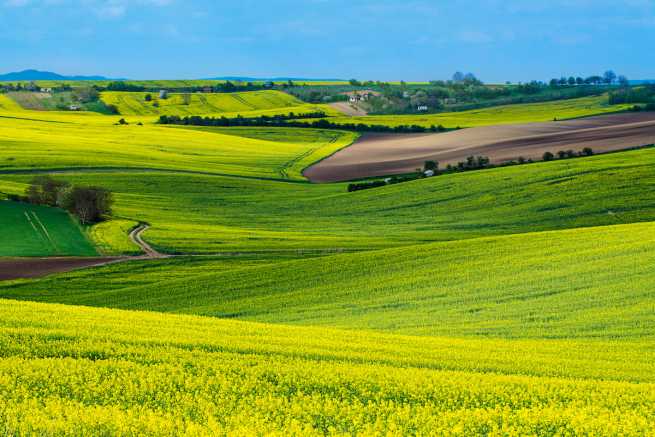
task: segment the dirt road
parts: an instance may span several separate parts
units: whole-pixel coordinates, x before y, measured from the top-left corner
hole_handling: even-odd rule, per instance
[[[140,258],[165,258],[170,256],[161,253],[152,248],[148,243],[143,240],[142,236],[143,232],[149,228],[149,225],[143,224],[137,227],[131,231],[129,235],[130,239],[142,249],[145,255]]]
[[[330,157],[305,170],[304,175],[312,182],[337,182],[367,177],[406,173],[422,167],[426,160],[437,160],[442,167],[450,163],[454,164],[472,155],[483,155],[498,163],[522,157],[540,159],[545,151],[554,152],[571,149],[578,151],[588,146],[598,153],[642,146],[655,143],[655,112],[642,112],[607,115],[567,121],[479,127],[438,134],[366,134],[353,144]]]

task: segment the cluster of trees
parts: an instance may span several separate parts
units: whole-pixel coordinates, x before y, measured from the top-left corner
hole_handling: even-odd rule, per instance
[[[37,176],[32,179],[26,191],[25,196],[10,196],[10,200],[25,201],[34,204],[62,208],[77,216],[81,224],[91,224],[103,220],[105,216],[110,215],[113,202],[113,197],[110,191],[100,187],[72,185],[65,181],[57,180],[49,176]]]
[[[593,149],[588,147],[584,147],[581,152],[576,152],[570,149],[568,150],[564,150],[558,151],[555,155],[551,152],[545,152],[542,157],[543,161],[551,161],[557,158],[562,159],[578,157],[585,156],[591,156],[594,154]]]
[[[597,75],[593,75],[585,78],[572,76],[568,77],[554,78],[550,80],[550,86],[554,88],[564,86],[596,85],[611,85],[618,84],[625,87],[629,86],[629,82],[626,76],[618,75],[612,70],[608,70],[601,76]]]
[[[640,103],[651,104],[655,103],[655,85],[651,84],[647,84],[639,87],[619,89],[611,92],[609,98],[610,105],[611,104]]]
[[[202,85],[182,87],[165,87],[172,92],[179,92],[194,93],[199,92],[226,93],[262,90],[276,88],[285,89],[297,86],[294,82],[290,80],[284,83],[278,84],[271,82],[258,83],[248,82],[243,83],[239,82],[235,83],[229,80],[224,82],[210,85]],[[102,90],[115,91],[140,92],[157,92],[161,87],[156,87],[140,85],[124,81],[115,81],[106,85]]]
[[[384,125],[372,125],[361,123],[348,123],[342,124],[332,122],[325,118],[325,113],[321,112],[298,114],[290,113],[286,115],[264,116],[249,118],[239,116],[235,118],[219,117],[187,116],[183,117],[162,115],[159,120],[160,124],[192,125],[199,126],[218,126],[222,127],[237,126],[293,127],[323,129],[349,130],[360,132],[414,133],[435,132],[443,132],[448,130],[441,125],[434,125],[427,127],[416,125],[401,125],[392,127]],[[301,121],[301,119],[317,119],[313,121]]]
[[[298,87],[287,90],[300,99],[315,103],[340,101],[348,98],[344,95],[344,91],[371,90],[379,93],[360,104],[371,114],[408,114],[426,111],[426,106],[428,112],[455,111],[474,109],[497,105],[538,102],[583,97],[600,93],[598,86],[603,84],[603,77],[595,76],[587,79],[579,78],[564,78],[560,86],[560,79],[556,79],[550,84],[539,81],[533,81],[510,86],[502,85],[485,85],[471,73],[458,72],[449,80],[434,80],[426,84],[408,84],[402,81],[398,84],[379,82],[351,80],[349,87]],[[568,86],[569,82],[577,86]]]

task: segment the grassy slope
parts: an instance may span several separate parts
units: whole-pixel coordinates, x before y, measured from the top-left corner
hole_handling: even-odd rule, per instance
[[[87,256],[96,255],[96,252],[79,227],[67,213],[59,209],[36,206],[14,202],[0,201],[0,256],[37,256],[70,255]]]
[[[145,102],[145,95],[149,93],[137,92],[103,92],[101,98],[105,104],[115,106],[122,115],[150,116],[169,115],[199,115],[246,114],[254,116],[259,114],[278,113],[306,113],[318,111],[325,111],[328,106],[307,104],[288,94],[278,91],[255,91],[251,92],[208,94],[201,93],[188,94],[189,103],[185,105],[185,98],[183,94],[172,94],[166,99],[159,99],[157,94],[150,93],[153,99],[151,102]]]
[[[3,94],[0,94],[0,112],[18,112],[22,111],[22,108],[13,100],[7,96]]]
[[[555,118],[562,120],[619,111],[627,109],[633,105],[614,105],[610,106],[607,102],[607,95],[530,104],[519,104],[502,106],[466,111],[435,114],[417,115],[386,115],[358,117],[342,117],[330,118],[332,122],[378,124],[393,126],[402,125],[418,125],[428,127],[432,125],[442,125],[447,128],[484,126],[488,125],[551,121]]]
[[[367,249],[526,232],[649,221],[655,220],[655,148],[584,158],[449,175],[347,194],[344,184],[313,185],[184,174],[127,173],[68,174],[60,176],[74,182],[104,185],[116,193],[116,216],[137,221],[147,221],[153,226],[144,234],[147,240],[166,251],[198,252],[333,248]],[[1,175],[0,190],[21,192],[30,176]]]
[[[407,334],[451,336],[473,335],[509,338],[590,338],[623,339],[655,338],[655,244],[655,224],[649,223],[550,232],[432,244],[381,251],[340,255],[216,273],[194,274],[176,280],[166,277],[156,280],[151,272],[144,276],[133,270],[128,284],[116,288],[106,280],[129,275],[119,266],[69,275],[64,282],[57,278],[0,288],[0,297],[8,298],[117,308],[189,313],[267,322],[382,330]]]
[[[66,118],[58,113],[46,114],[24,111],[22,117],[51,117],[52,121],[40,121],[0,117],[0,170],[40,168],[93,167],[176,169],[257,177],[303,179],[301,171],[310,163],[299,158],[312,155],[312,159],[320,159],[351,143],[356,134],[336,131],[320,131],[302,132],[306,142],[276,142],[233,136],[215,132],[150,125],[115,126],[111,117],[93,116],[74,116]],[[295,135],[293,129],[284,129],[291,138]]]
[[[264,325],[181,316],[0,301],[0,380],[6,389],[1,391],[0,429],[5,435],[26,433],[206,435],[275,433],[280,435],[371,434],[430,434],[453,431],[465,435],[497,433],[512,435],[546,435],[565,429],[573,435],[596,434],[644,435],[650,431],[650,418],[655,414],[653,350],[645,344],[604,342],[480,340],[404,337],[362,332]]]

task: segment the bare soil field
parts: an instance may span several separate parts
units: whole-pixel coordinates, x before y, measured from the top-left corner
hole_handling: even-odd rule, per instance
[[[123,257],[87,257],[82,258],[66,257],[52,257],[48,258],[0,258],[0,280],[5,280],[41,277],[56,273],[61,273],[79,269],[108,264],[126,259]]]
[[[608,152],[642,146],[655,143],[655,112],[616,114],[564,121],[479,127],[444,133],[412,134],[366,134],[353,144],[305,170],[304,174],[310,181],[318,183],[344,181],[368,177],[407,173],[422,167],[426,160],[438,161],[441,167],[461,161],[472,155],[488,156],[493,163],[502,163],[519,157],[541,159],[544,152],[549,151],[555,153],[560,150],[580,150],[588,146],[596,153]]]
[[[366,116],[367,112],[363,109],[348,102],[337,102],[329,104],[331,107],[349,116]]]

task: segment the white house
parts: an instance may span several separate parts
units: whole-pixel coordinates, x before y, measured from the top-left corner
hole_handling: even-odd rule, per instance
[[[162,99],[167,99],[168,95],[168,92],[165,90],[160,90],[159,94],[159,98]]]
[[[69,108],[70,111],[79,111],[81,109],[80,106],[76,105],[70,105]]]
[[[52,93],[52,88],[42,88],[41,87],[40,92],[45,93]]]
[[[423,173],[425,177],[431,177],[435,175],[435,172],[432,170],[425,170],[427,171],[423,171],[425,172]]]
[[[428,111],[429,107],[426,105],[420,105],[417,107],[417,111],[423,112]]]

